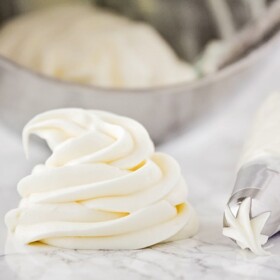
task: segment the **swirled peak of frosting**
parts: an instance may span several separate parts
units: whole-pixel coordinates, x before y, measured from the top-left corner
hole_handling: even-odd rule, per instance
[[[173,158],[165,154],[154,152],[154,146],[145,128],[134,120],[105,112],[79,109],[59,109],[38,115],[27,124],[23,132],[23,141],[25,150],[28,155],[29,135],[34,134],[46,140],[52,152],[44,164],[36,165],[31,174],[20,181],[18,185],[18,191],[22,198],[18,208],[10,211],[6,216],[6,223],[10,231],[24,244],[29,244],[37,241],[58,247],[78,249],[135,249],[147,247],[163,241],[167,241],[189,237],[196,233],[198,225],[197,217],[193,209],[186,201],[187,189],[178,164]]]
[[[46,140],[53,153],[46,162],[46,166],[53,167],[84,164],[87,163],[106,163],[124,169],[129,169],[133,168],[151,156],[154,152],[154,146],[145,128],[137,122],[131,119],[114,115],[110,113],[98,111],[87,111],[80,109],[63,109],[48,112],[37,116],[24,128],[23,137],[24,149],[28,155],[28,140],[30,134],[35,134]]]

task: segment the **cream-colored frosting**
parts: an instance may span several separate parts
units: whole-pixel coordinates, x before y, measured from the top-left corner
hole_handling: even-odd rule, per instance
[[[38,115],[27,124],[23,132],[23,141],[27,155],[29,134],[34,134],[46,140],[52,152],[51,156],[42,164],[35,167],[30,175],[22,179],[18,185],[18,191],[22,198],[18,208],[9,212],[6,216],[6,223],[11,232],[20,240],[26,244],[37,241],[60,247],[79,249],[132,249],[143,248],[161,242],[189,237],[196,233],[198,225],[196,214],[190,205],[186,202],[187,188],[181,174],[179,164],[169,155],[154,152],[154,146],[143,126],[131,119],[104,112],[78,109],[59,109]]]
[[[135,22],[119,15],[89,5],[77,4],[63,5],[44,9],[28,13],[8,22],[2,29],[0,33],[0,54],[26,67],[49,76],[64,80],[104,87],[121,88],[134,88],[159,86],[189,81],[196,78],[195,70],[189,64],[180,60],[175,53],[161,37],[154,28],[145,23]]]
[[[264,226],[270,215],[269,211],[258,216],[253,218],[250,217],[250,212],[251,198],[248,197],[241,202],[239,206],[237,215],[235,217],[228,206],[226,207],[225,212],[225,219],[228,226],[223,228],[223,234],[228,237],[233,239],[243,250],[247,248],[257,255],[262,255],[269,254],[261,247],[268,241],[268,236],[261,234]]]
[[[276,92],[265,101],[258,112],[249,138],[245,146],[243,155],[239,164],[239,169],[243,166],[263,158],[279,158],[280,156],[280,93]],[[229,227],[224,228],[224,235],[234,239],[241,248],[248,248],[253,252],[258,255],[264,254],[266,252],[261,247],[268,241],[268,236],[262,235],[261,232],[270,214],[268,211],[250,220],[250,204],[251,198],[247,198],[240,204],[237,217],[235,218],[228,206],[225,211],[225,218]],[[273,161],[269,164],[275,168],[279,168]]]
[[[240,166],[248,163],[261,157],[267,157],[271,156],[275,158],[280,157],[280,92],[276,92],[271,95],[268,98],[261,107],[257,114],[250,136],[245,146],[244,152],[242,158],[240,162]]]

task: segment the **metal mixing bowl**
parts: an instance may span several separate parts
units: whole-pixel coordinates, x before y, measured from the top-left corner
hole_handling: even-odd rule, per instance
[[[87,86],[61,81],[35,73],[0,56],[0,119],[9,126],[20,131],[26,122],[34,115],[50,109],[62,107],[79,107],[90,109],[106,110],[134,118],[146,126],[152,137],[157,143],[163,141],[176,132],[204,116],[221,104],[228,98],[240,90],[243,83],[253,79],[260,70],[261,66],[279,42],[278,22],[271,18],[271,10],[263,13],[260,26],[266,28],[251,27],[255,32],[260,34],[241,51],[239,43],[233,42],[235,53],[231,59],[231,63],[216,73],[190,83],[184,83],[167,87],[136,90],[129,89],[119,90],[100,88],[92,86]],[[205,6],[206,1],[186,0],[160,0],[160,6],[157,0],[148,0],[134,1],[95,0],[100,5],[105,6],[131,17],[147,21],[155,26],[178,53],[182,57],[192,61],[202,49],[210,38],[227,38],[226,30],[220,29],[216,19]],[[241,5],[244,1],[228,0],[237,33],[246,23],[252,19],[252,15]],[[19,3],[25,0],[1,0],[0,9],[0,17],[3,22],[21,12]],[[146,9],[143,3],[148,1],[153,4],[153,9]],[[239,38],[245,38],[246,33]]]

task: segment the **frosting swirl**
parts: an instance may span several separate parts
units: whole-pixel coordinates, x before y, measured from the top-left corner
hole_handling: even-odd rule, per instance
[[[132,249],[143,248],[164,241],[188,237],[196,232],[198,223],[196,215],[190,205],[186,203],[187,190],[184,180],[181,175],[180,168],[176,161],[168,155],[154,152],[154,146],[146,130],[136,121],[109,113],[98,111],[88,111],[80,109],[61,109],[44,113],[36,117],[28,123],[23,132],[23,142],[27,155],[29,134],[35,134],[47,141],[52,153],[43,165],[37,165],[29,176],[22,179],[18,185],[18,192],[23,197],[18,208],[11,211],[6,215],[6,222],[8,227],[15,235],[19,239],[26,244],[38,241],[59,247],[79,249]]]

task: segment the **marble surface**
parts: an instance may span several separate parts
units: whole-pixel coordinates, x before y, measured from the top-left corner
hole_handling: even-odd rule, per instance
[[[247,251],[242,251],[230,240],[221,235],[223,209],[234,182],[236,165],[241,152],[243,143],[257,107],[270,90],[280,89],[279,73],[280,69],[280,50],[272,55],[272,59],[264,67],[263,72],[260,77],[256,77],[256,84],[244,85],[244,90],[238,93],[226,104],[217,109],[215,114],[210,115],[194,127],[190,128],[175,139],[157,148],[173,155],[179,162],[190,189],[190,201],[198,211],[201,225],[199,233],[191,239],[164,244],[141,250],[125,251],[81,251],[56,249],[45,246],[21,246],[15,243],[11,238],[7,239],[7,232],[4,223],[4,216],[7,211],[17,205],[19,198],[16,192],[16,185],[18,180],[29,172],[33,164],[42,158],[47,154],[37,145],[32,150],[32,160],[27,162],[24,157],[19,136],[0,123],[0,167],[1,173],[0,180],[0,279],[6,280],[19,279],[39,280],[52,279],[107,279],[111,278],[120,279],[249,279],[280,279],[280,234],[270,239],[266,247],[271,252],[271,256],[257,257]]]

